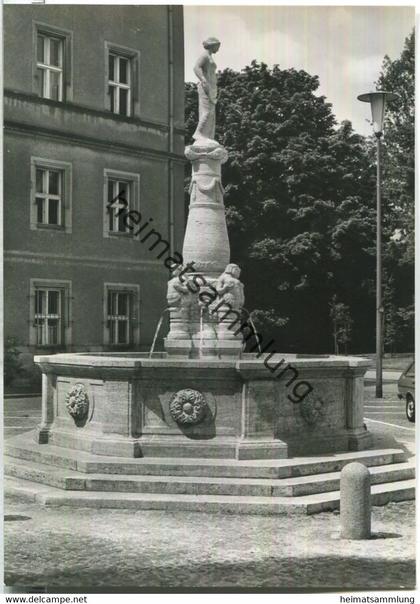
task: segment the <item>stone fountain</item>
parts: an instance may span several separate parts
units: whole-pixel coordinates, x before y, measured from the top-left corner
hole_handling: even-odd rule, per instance
[[[84,501],[88,506],[104,500],[104,493],[95,500],[92,490],[111,491],[105,498],[109,506],[166,507],[176,500],[178,508],[272,513],[290,509],[291,500],[285,501],[294,491],[280,488],[280,499],[272,496],[276,491],[269,484],[271,497],[247,507],[244,501],[235,501],[236,495],[268,494],[260,480],[296,476],[337,471],[348,461],[361,460],[370,465],[390,464],[403,459],[402,451],[394,449],[365,451],[373,441],[363,422],[363,384],[369,361],[357,357],[281,355],[265,346],[258,352],[244,353],[244,328],[241,311],[245,300],[239,267],[231,262],[224,207],[221,168],[228,158],[227,150],[215,140],[216,79],[213,55],[219,48],[219,41],[209,38],[194,70],[199,78],[199,121],[192,145],[184,152],[192,164],[189,213],[183,249],[183,266],[174,266],[167,294],[171,326],[164,342],[165,352],[149,356],[139,353],[90,353],[37,356],[35,360],[43,371],[42,422],[37,431],[9,440],[8,455],[21,460],[6,464],[6,474],[78,493],[66,498],[56,493],[39,497],[48,503]],[[334,480],[305,488],[299,494],[333,491]],[[67,479],[45,470],[45,464],[78,470]],[[227,477],[238,479],[241,484],[226,486]],[[158,486],[156,476],[164,475],[167,486]],[[28,462],[43,464],[43,469],[25,467]],[[115,491],[128,492],[132,498],[116,497]],[[244,484],[254,477],[259,485]],[[94,481],[88,479],[91,473],[100,473]],[[191,495],[201,496],[201,501],[188,499]]]

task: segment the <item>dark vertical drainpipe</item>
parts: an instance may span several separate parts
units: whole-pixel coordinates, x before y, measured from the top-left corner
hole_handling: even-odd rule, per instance
[[[168,153],[174,154],[174,73],[173,38],[173,6],[169,5],[168,8],[168,65],[169,71],[168,94]],[[170,246],[170,255],[173,256],[174,246],[174,185],[173,160],[170,156],[168,159],[168,213],[169,231],[168,235]]]

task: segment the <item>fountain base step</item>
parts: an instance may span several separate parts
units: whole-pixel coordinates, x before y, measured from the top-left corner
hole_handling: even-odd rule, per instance
[[[49,505],[60,506],[176,510],[250,514],[309,514],[339,508],[339,472],[348,462],[359,461],[370,467],[372,487],[372,504],[382,505],[390,501],[400,501],[414,498],[414,464],[405,461],[404,453],[398,449],[389,449],[337,454],[325,456],[278,460],[239,461],[218,459],[206,460],[147,458],[129,460],[122,458],[105,459],[100,456],[58,447],[28,442],[28,434],[24,434],[7,441],[4,469],[6,494]]]
[[[84,434],[77,434],[56,428],[48,439],[49,443],[61,447],[81,450],[104,456],[116,456],[137,458],[150,457],[208,458],[241,459],[282,459],[288,457],[288,446],[280,440],[267,439],[249,440],[241,440],[231,437],[215,437],[211,439],[186,439],[176,434],[163,436],[145,435],[137,439],[105,437],[101,434],[90,434],[88,439]]]
[[[339,491],[297,498],[231,496],[185,495],[152,494],[148,493],[126,493],[64,492],[54,488],[29,482],[6,478],[4,485],[7,494],[26,500],[49,506],[60,506],[64,505],[80,509],[84,507],[142,510],[188,511],[212,513],[265,515],[312,514],[339,509],[340,501]],[[372,486],[372,505],[385,505],[390,502],[412,500],[415,496],[415,480]]]

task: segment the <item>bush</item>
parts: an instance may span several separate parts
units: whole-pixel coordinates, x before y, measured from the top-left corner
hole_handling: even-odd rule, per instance
[[[24,370],[24,376],[28,381],[33,391],[41,391],[42,387],[42,374],[41,369],[36,365],[34,364]]]
[[[11,384],[15,378],[22,374],[22,366],[19,358],[20,352],[17,347],[18,345],[16,338],[12,337],[7,337],[5,341],[4,354],[4,381],[5,385]]]

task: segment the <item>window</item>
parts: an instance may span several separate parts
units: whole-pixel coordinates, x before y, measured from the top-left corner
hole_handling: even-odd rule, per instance
[[[70,306],[71,298],[70,293],[71,287],[71,283],[67,281],[41,280],[31,280],[30,311],[30,344],[38,348],[41,347],[63,347],[71,341],[71,323],[70,319],[71,311]]]
[[[36,170],[36,184],[35,201],[37,208],[37,223],[41,224],[61,226],[62,204],[63,180],[63,173],[59,170],[53,170],[37,167]]]
[[[32,53],[33,59],[32,64],[32,91],[42,98],[60,102],[71,101],[73,97],[72,82],[72,39],[73,35],[71,30],[56,27],[44,22],[33,21]]]
[[[140,114],[139,97],[140,51],[128,48],[105,41],[105,62],[104,66],[105,82],[105,108],[115,114],[127,117]]]
[[[35,316],[36,342],[37,346],[52,346],[62,344],[62,292],[57,289],[45,289],[37,288],[35,291]]]
[[[32,185],[31,198],[31,206],[30,215],[31,229],[36,229],[49,228],[71,232],[71,164],[39,158],[31,158],[31,181]]]
[[[130,334],[131,325],[130,322],[130,305],[131,307],[130,293],[126,292],[108,291],[108,318],[107,316],[109,332],[110,344],[129,344],[131,339]]]
[[[64,59],[64,40],[61,38],[45,34],[39,32],[37,36],[37,71],[38,93],[41,97],[58,101],[63,101],[63,81]]]
[[[140,176],[136,174],[105,169],[104,172],[104,237],[123,236],[132,236],[133,230],[129,228],[130,225],[125,218],[130,209],[139,211],[139,202]]]
[[[105,335],[104,333],[105,344],[124,347],[139,343],[138,307],[139,301],[139,286],[135,285],[113,284],[105,284],[105,291],[104,309],[105,313]]]
[[[130,203],[132,183],[127,181],[108,178],[108,193],[107,197],[108,217],[109,225],[108,223],[109,232],[114,233],[124,233],[129,232],[124,220],[124,216],[131,208]]]
[[[109,52],[108,59],[108,84],[109,110],[120,115],[131,116],[131,73],[132,69],[131,65],[131,61],[129,57]]]

